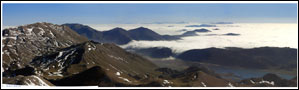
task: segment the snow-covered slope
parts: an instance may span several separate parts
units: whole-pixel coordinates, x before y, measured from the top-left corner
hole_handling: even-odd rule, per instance
[[[157,68],[154,64],[147,60],[137,55],[129,53],[117,46],[113,44],[107,44],[92,42],[85,42],[85,43],[74,45],[70,47],[59,50],[54,53],[47,55],[42,56],[35,59],[30,64],[35,67],[36,74],[43,76],[49,79],[59,79],[65,77],[72,76],[73,74],[77,74],[92,67],[97,66],[103,68],[106,72],[108,76],[111,76],[111,78],[120,79],[125,82],[134,80],[134,78],[130,77],[129,78],[129,74],[133,76],[138,76],[142,78],[147,75],[155,75],[154,69]],[[116,76],[115,73],[119,73]]]
[[[37,56],[41,56],[50,52],[54,51],[59,48],[64,48],[69,46],[75,44],[81,43],[88,40],[86,38],[81,36],[67,27],[65,26],[58,25],[49,23],[43,23],[45,22],[41,23],[38,23],[30,24],[13,28],[9,28],[2,30],[2,38],[3,66],[4,70],[9,70],[9,69],[13,70],[15,69],[22,68],[30,62],[31,60]]]

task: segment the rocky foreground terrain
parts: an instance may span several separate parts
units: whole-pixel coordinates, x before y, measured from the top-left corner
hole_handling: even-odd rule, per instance
[[[16,28],[10,28],[2,30],[2,57],[3,55],[2,64],[3,84],[27,85],[32,86],[90,86],[109,87],[113,86],[124,87],[201,87],[238,87],[243,86],[248,87],[257,86],[292,87],[297,85],[296,78],[289,80],[283,79],[273,74],[268,74],[260,78],[252,78],[236,82],[224,79],[212,70],[202,66],[193,66],[181,71],[173,70],[169,68],[162,68],[157,66],[145,58],[133,53],[128,52],[114,44],[110,43],[101,43],[90,41],[85,37],[78,34],[67,26],[41,22],[43,23],[37,23],[20,26]]]

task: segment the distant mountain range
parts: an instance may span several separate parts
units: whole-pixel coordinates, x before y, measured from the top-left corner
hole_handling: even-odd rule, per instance
[[[125,48],[129,51],[139,54],[143,56],[147,56],[151,58],[159,58],[161,59],[169,57],[174,57],[175,59],[179,59],[184,61],[188,61],[206,63],[216,64],[219,65],[233,67],[239,67],[251,69],[272,69],[292,71],[296,70],[297,54],[297,49],[288,48],[270,47],[262,47],[250,49],[237,48],[233,47],[228,47],[224,49],[218,48],[195,49],[193,49],[180,53],[175,53],[172,49],[165,47],[151,47],[149,48]]]
[[[62,24],[66,26],[67,26],[75,31],[79,34],[86,37],[90,40],[106,43],[114,43],[119,45],[123,45],[128,43],[133,40],[139,41],[142,40],[150,41],[169,40],[179,40],[183,37],[190,36],[198,36],[197,32],[198,33],[204,33],[213,32],[210,30],[202,28],[200,29],[195,29],[191,31],[184,30],[183,29],[184,33],[180,35],[161,35],[157,33],[150,29],[143,27],[141,27],[129,30],[126,30],[122,28],[117,27],[107,31],[99,31],[90,27],[86,25],[78,24],[72,24],[68,23],[70,24]],[[241,34],[233,33],[226,33],[228,34],[223,34],[205,35],[208,36],[216,36],[214,35],[223,36],[238,36]],[[206,26],[206,24],[202,24],[204,25],[200,25],[199,27]]]
[[[218,27],[215,25],[206,24],[202,24],[200,25],[188,25],[184,27]]]
[[[149,29],[144,27],[140,27],[135,29],[130,30],[126,30],[121,28],[116,28],[106,31],[100,31],[93,29],[88,26],[87,26],[80,24],[62,24],[69,27],[80,34],[81,35],[85,36],[91,40],[97,41],[98,42],[102,42],[115,43],[120,45],[125,44],[133,40],[147,40],[151,41],[156,40],[177,40],[181,38],[173,36],[167,35],[161,35]]]
[[[141,55],[144,56],[148,56],[152,58],[166,58],[174,55],[173,51],[169,48],[165,47],[154,47],[150,48],[126,48],[127,50]]]
[[[194,29],[196,30],[188,31],[187,31],[181,35],[179,35],[180,37],[189,36],[197,36],[198,34],[196,33],[200,33],[211,32],[210,30],[204,29]]]
[[[186,22],[183,21],[179,22],[158,22],[146,23],[142,23],[145,24],[188,24],[190,22]]]
[[[213,24],[235,24],[232,22],[213,22],[215,23],[210,23]]]
[[[186,51],[178,55],[177,58],[188,61],[192,61],[210,63],[222,65],[227,66],[231,66],[247,68],[264,69],[274,69],[272,68],[278,69],[291,70],[291,71],[296,69],[297,63],[296,65],[297,59],[297,51],[296,49],[288,48],[265,47],[256,48],[250,49],[245,49],[239,48],[229,47],[225,49],[214,48],[200,49],[195,49]]]

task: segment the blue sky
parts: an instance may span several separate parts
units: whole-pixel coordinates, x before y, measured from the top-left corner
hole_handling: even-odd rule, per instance
[[[163,22],[179,22],[183,21],[188,22],[218,22],[220,21],[252,23],[297,23],[297,4],[216,4],[218,3],[210,4],[203,4],[205,3],[197,4],[63,4],[3,4],[3,25],[12,26],[24,24],[28,24],[36,22],[49,22],[58,24],[69,23],[96,24],[126,23],[140,23]]]

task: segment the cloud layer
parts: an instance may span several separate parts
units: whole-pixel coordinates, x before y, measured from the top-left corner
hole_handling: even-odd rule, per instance
[[[298,48],[298,29],[297,24],[289,24],[283,23],[285,24],[271,23],[250,23],[244,24],[234,24],[233,26],[229,25],[224,25],[217,27],[221,30],[212,30],[214,28],[206,28],[213,31],[212,32],[206,33],[198,33],[200,36],[183,37],[182,40],[170,41],[133,41],[125,45],[120,46],[124,48],[130,47],[137,48],[160,47],[168,47],[172,49],[178,53],[188,50],[193,49],[199,49],[213,47],[219,48],[230,47],[236,47],[249,48],[269,46],[274,47],[285,47]],[[175,30],[186,29],[183,25],[172,25],[175,27],[165,27],[168,25],[155,25],[157,26],[148,27],[161,34],[166,34],[167,32],[170,34],[180,34]],[[210,34],[225,34],[227,33],[235,33],[242,34],[239,36],[204,36]],[[155,28],[161,28],[167,28],[169,29],[152,29]],[[191,30],[196,28],[186,28]]]

